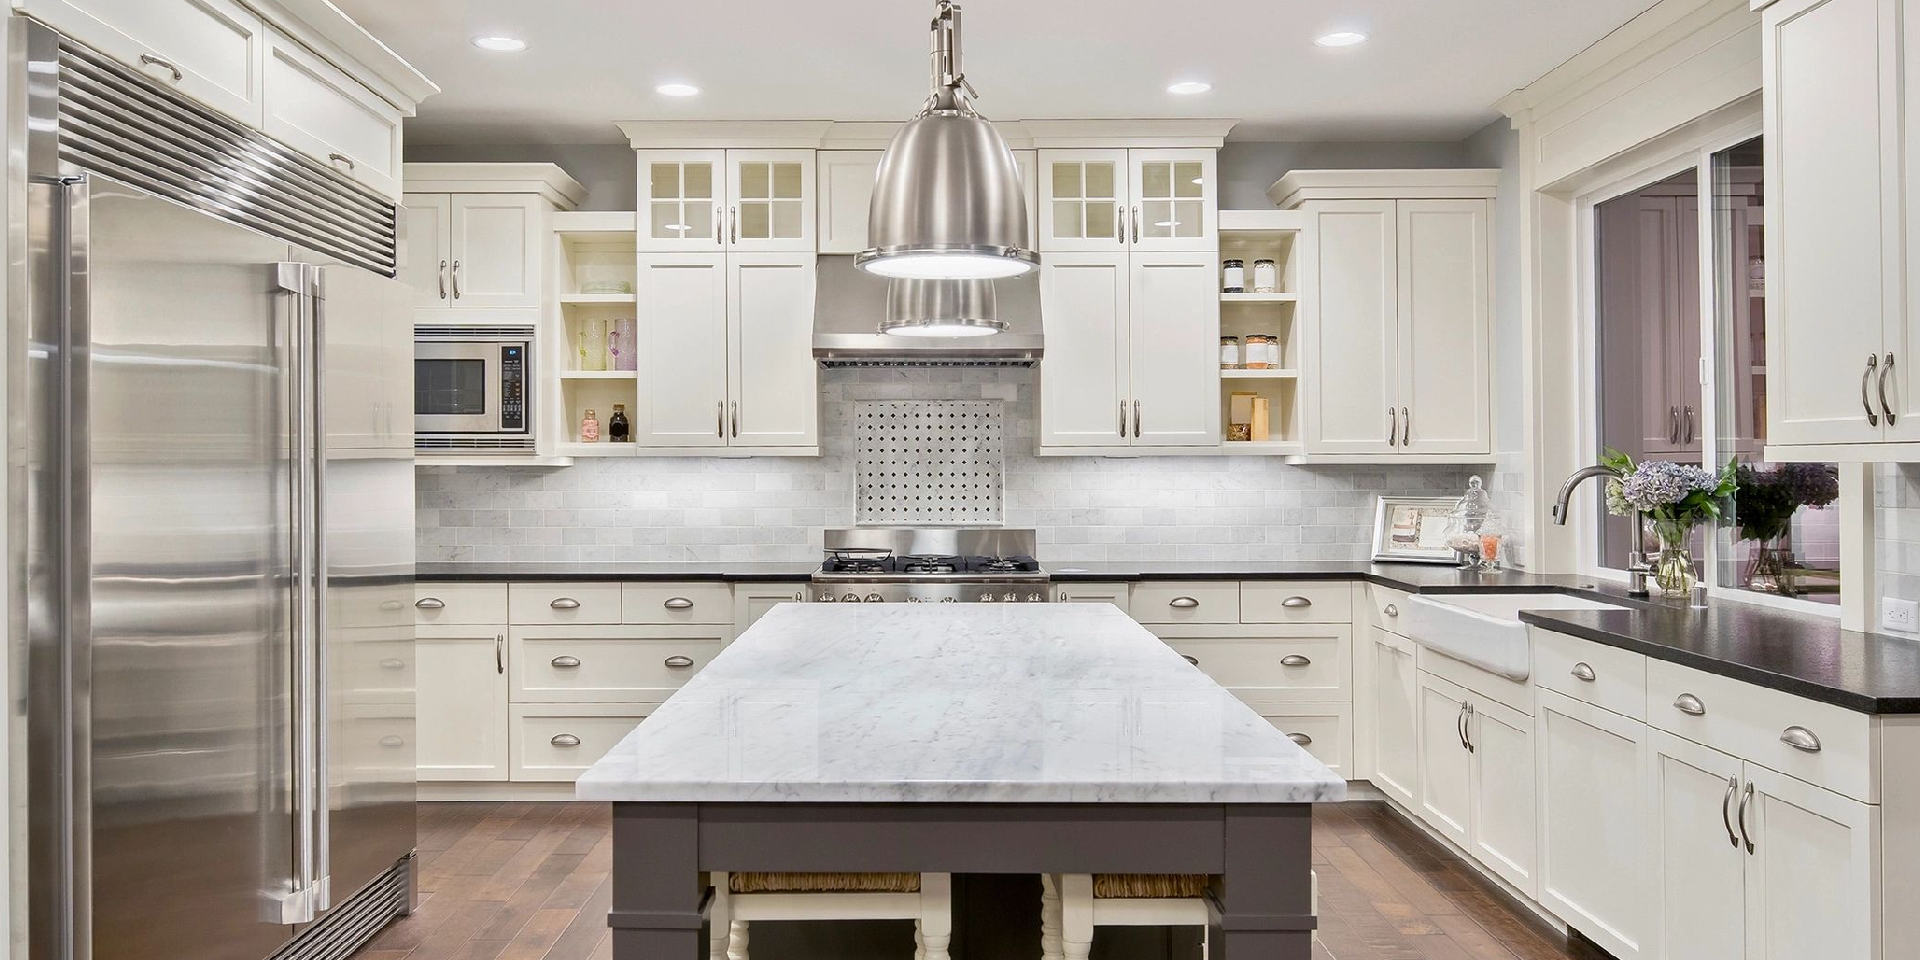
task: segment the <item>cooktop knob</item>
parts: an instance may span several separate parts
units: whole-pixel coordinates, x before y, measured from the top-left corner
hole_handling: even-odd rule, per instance
[[[1026,601],[1029,602],[1040,602],[1044,599],[1040,593],[1035,592],[1027,594]]]
[[[828,603],[835,602],[837,598],[829,590],[820,594],[818,602]]]
[[[956,602],[956,598],[949,596],[947,597],[942,597],[940,602],[945,603],[952,603]]]
[[[918,603],[922,602],[922,598],[918,597],[911,596],[907,598],[906,602],[913,603]]]
[[[1017,602],[1019,598],[1016,593],[1009,591],[1002,596],[1002,601],[1010,603]]]
[[[861,596],[855,593],[849,593],[841,597],[841,602],[856,603],[861,602]]]
[[[864,598],[864,602],[875,603],[879,603],[884,602],[884,597],[876,592],[867,594]]]
[[[984,603],[993,602],[995,598],[991,592],[984,592],[979,596],[979,601]]]

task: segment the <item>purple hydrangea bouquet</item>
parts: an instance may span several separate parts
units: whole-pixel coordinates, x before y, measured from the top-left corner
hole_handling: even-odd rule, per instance
[[[1801,507],[1825,507],[1836,501],[1839,491],[1837,474],[1829,464],[1791,463],[1766,470],[1751,464],[1741,464],[1736,468],[1735,517],[1739,539],[1757,542],[1744,575],[1748,589],[1785,594],[1795,593],[1791,548],[1784,542],[1796,514]]]
[[[1666,597],[1688,597],[1697,579],[1688,545],[1694,525],[1719,520],[1736,489],[1736,469],[1733,461],[1718,472],[1696,465],[1662,461],[1636,462],[1628,455],[1610,448],[1600,462],[1614,469],[1619,476],[1608,481],[1606,494],[1609,513],[1627,517],[1637,510],[1649,519],[1661,546],[1654,567],[1654,579]]]

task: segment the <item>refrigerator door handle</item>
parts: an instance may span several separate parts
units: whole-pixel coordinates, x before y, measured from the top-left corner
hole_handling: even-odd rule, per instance
[[[311,899],[316,913],[331,908],[330,885],[331,820],[328,787],[331,781],[328,641],[327,580],[329,568],[326,529],[327,438],[325,376],[327,308],[326,291],[327,267],[307,264],[310,358],[307,374],[310,379],[309,421],[312,498],[309,513],[313,562],[309,600],[312,605],[310,657],[314,665],[312,708],[308,717],[313,729],[315,831],[312,838],[315,852]]]

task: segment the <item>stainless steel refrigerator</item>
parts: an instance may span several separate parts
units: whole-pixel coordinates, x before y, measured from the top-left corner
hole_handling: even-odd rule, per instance
[[[392,201],[35,24],[6,20],[10,99],[7,204],[15,256],[9,266],[10,560],[14,643],[25,642],[31,956],[36,960],[250,960],[342,957],[410,904],[414,821],[413,494],[410,309],[405,287],[394,280],[396,212]]]

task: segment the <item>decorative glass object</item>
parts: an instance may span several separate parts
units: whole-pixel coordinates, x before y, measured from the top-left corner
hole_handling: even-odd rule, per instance
[[[594,410],[589,408],[585,412],[579,427],[579,442],[586,443],[594,443],[600,441],[600,425]]]
[[[604,319],[587,319],[579,323],[579,334],[577,350],[578,370],[589,372],[603,371],[607,369],[607,360],[608,326]]]
[[[1681,520],[1655,520],[1652,525],[1659,544],[1658,552],[1653,564],[1654,581],[1663,597],[1671,599],[1689,599],[1697,578],[1689,547],[1693,522]]]
[[[1461,569],[1495,569],[1499,561],[1505,528],[1493,510],[1490,495],[1485,492],[1481,477],[1470,477],[1467,491],[1457,503],[1449,519],[1446,534],[1447,546],[1453,549]]]
[[[637,369],[637,333],[636,320],[629,318],[621,318],[613,321],[609,331],[607,352],[613,358],[609,368],[618,371],[633,371]]]
[[[1759,541],[1749,559],[1743,579],[1746,588],[1753,591],[1783,595],[1792,595],[1797,591],[1793,578],[1793,553],[1785,537],[1780,537]]]

